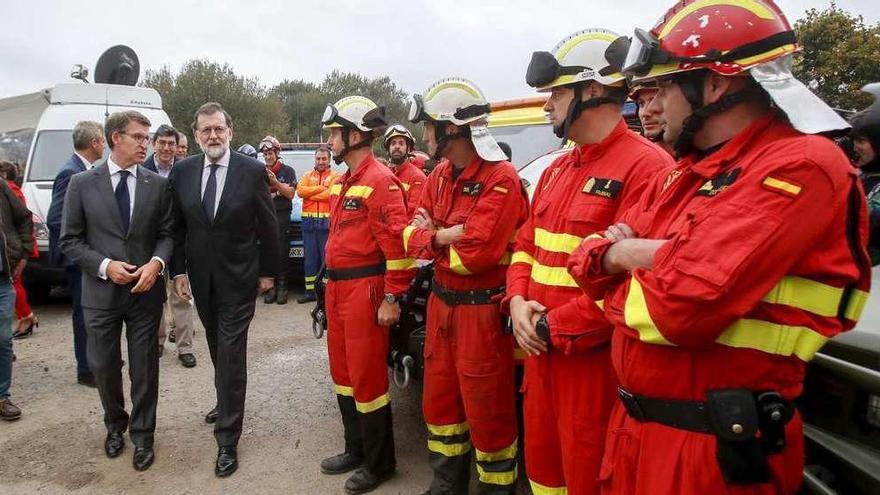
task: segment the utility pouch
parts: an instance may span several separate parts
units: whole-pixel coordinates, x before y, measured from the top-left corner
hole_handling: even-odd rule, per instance
[[[716,458],[725,481],[731,484],[750,484],[770,481],[770,472],[765,449],[757,435],[760,423],[758,408],[753,391],[745,389],[721,389],[707,392],[707,402],[710,424],[716,439]]]

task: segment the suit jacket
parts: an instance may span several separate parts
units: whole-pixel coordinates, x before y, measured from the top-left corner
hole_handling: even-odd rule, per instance
[[[204,154],[195,155],[175,163],[170,175],[175,207],[175,247],[171,271],[173,276],[188,273],[193,294],[197,302],[211,300],[211,286],[219,300],[238,303],[254,298],[259,276],[274,277],[279,269],[279,240],[274,208],[270,196],[265,166],[257,160],[232,151],[223,190],[220,194],[213,224],[208,219],[201,205],[201,186],[204,163]]]
[[[155,162],[155,154],[151,154],[144,162],[142,166],[153,172],[158,174],[158,170],[157,166]],[[176,158],[172,158],[172,166],[177,162]]]
[[[66,256],[80,267],[82,274],[82,307],[104,309],[117,308],[129,302],[131,285],[118,285],[109,280],[103,280],[97,274],[104,257],[138,266],[144,265],[154,256],[161,258],[167,267],[171,265],[174,244],[173,235],[173,200],[167,180],[138,165],[134,207],[131,213],[130,228],[125,233],[112,186],[107,162],[103,162],[88,172],[73,175],[64,203],[60,245]],[[165,287],[161,280],[142,296],[145,302],[161,302],[165,300]]]
[[[59,171],[53,183],[52,197],[46,221],[49,232],[49,260],[51,265],[58,266],[70,266],[74,263],[65,257],[60,247],[59,240],[61,229],[63,204],[71,176],[77,173],[87,170],[86,166],[76,154],[72,154]]]

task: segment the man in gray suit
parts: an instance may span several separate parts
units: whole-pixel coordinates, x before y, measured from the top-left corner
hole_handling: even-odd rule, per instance
[[[105,414],[104,420],[108,433],[104,444],[107,457],[117,457],[124,448],[123,434],[128,427],[135,450],[132,464],[139,472],[148,469],[154,460],[153,446],[158,392],[158,349],[156,345],[165,292],[163,284],[154,284],[170,261],[174,246],[172,196],[166,179],[140,166],[146,156],[150,121],[135,110],[110,114],[105,125],[105,136],[111,152],[107,161],[72,177],[64,204],[60,243],[65,255],[80,267],[82,272],[82,304],[88,339],[88,363],[95,377]],[[121,370],[122,364],[120,342],[123,323],[126,327],[131,384],[131,418],[125,411]]]

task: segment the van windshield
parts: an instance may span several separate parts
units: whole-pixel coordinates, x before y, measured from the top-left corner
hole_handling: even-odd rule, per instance
[[[560,140],[553,133],[551,126],[546,124],[532,125],[490,127],[490,131],[497,141],[504,142],[510,145],[513,157],[512,162],[518,166],[528,163],[535,158],[560,147]]]
[[[32,159],[27,174],[27,181],[31,182],[44,181],[53,181],[63,165],[73,153],[72,130],[45,130],[38,133]]]

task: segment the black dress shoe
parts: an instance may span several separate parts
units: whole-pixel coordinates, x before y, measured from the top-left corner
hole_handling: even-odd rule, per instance
[[[108,458],[114,458],[120,455],[124,449],[125,444],[124,442],[123,433],[119,432],[108,433],[105,440],[105,452]]]
[[[299,304],[303,304],[316,301],[316,295],[314,294],[306,294],[300,297],[295,301]]]
[[[195,358],[193,354],[180,354],[178,358],[184,367],[189,368],[195,367],[197,363]]]
[[[145,471],[152,465],[155,457],[153,449],[150,447],[136,447],[134,452],[133,461],[133,466],[136,471]]]
[[[236,447],[219,447],[215,468],[215,475],[218,477],[227,477],[234,473],[238,469],[237,452]]]
[[[204,419],[206,423],[211,424],[215,423],[217,421],[218,415],[218,410],[216,405],[212,410],[207,413]]]
[[[363,460],[362,457],[346,452],[334,456],[323,459],[320,465],[322,473],[333,475],[346,473],[355,469],[361,466]]]
[[[78,374],[77,379],[77,384],[88,386],[86,387],[96,388],[96,383],[94,375],[90,373],[85,374]]]
[[[395,474],[393,470],[378,476],[365,468],[360,468],[345,482],[344,489],[346,493],[352,495],[361,494],[373,491],[384,482],[391,478]]]

